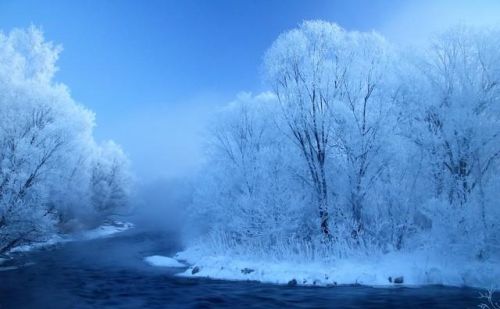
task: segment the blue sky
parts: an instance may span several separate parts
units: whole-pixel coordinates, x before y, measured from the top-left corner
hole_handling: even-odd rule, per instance
[[[214,107],[230,101],[241,91],[259,92],[265,89],[259,73],[261,60],[265,51],[279,34],[308,19],[322,19],[335,22],[350,30],[377,30],[392,40],[407,43],[418,42],[429,34],[447,25],[459,22],[482,24],[500,22],[500,1],[371,1],[367,0],[341,1],[254,0],[240,1],[219,0],[151,1],[83,1],[50,1],[0,0],[0,29],[8,31],[14,27],[39,26],[44,30],[46,38],[62,45],[64,50],[58,63],[60,69],[56,78],[69,86],[75,99],[94,110],[97,115],[96,135],[100,139],[112,138],[122,145],[130,156],[138,176],[146,178],[177,175],[192,172],[199,165],[202,155],[201,137],[204,125]]]

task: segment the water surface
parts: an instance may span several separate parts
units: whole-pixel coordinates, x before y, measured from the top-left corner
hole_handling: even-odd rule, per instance
[[[172,234],[165,232],[153,232],[141,229],[133,229],[110,238],[68,243],[54,247],[21,255],[16,262],[21,264],[34,263],[28,266],[13,270],[0,272],[0,308],[135,308],[330,308],[477,308],[479,302],[477,290],[461,288],[451,288],[436,286],[420,288],[374,288],[358,286],[342,286],[327,288],[316,287],[280,286],[250,282],[233,282],[217,280],[180,278],[173,275],[180,270],[152,267],[142,261],[145,256],[157,254],[170,256],[180,248]]]

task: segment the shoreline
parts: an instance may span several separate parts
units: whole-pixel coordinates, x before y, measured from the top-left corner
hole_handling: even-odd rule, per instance
[[[105,223],[93,229],[67,234],[54,234],[46,240],[17,246],[9,250],[4,256],[10,257],[14,254],[18,253],[27,252],[44,248],[63,243],[77,241],[82,241],[103,238],[128,230],[134,227],[134,224],[130,222],[118,221],[119,220]]]
[[[418,255],[400,254],[388,254],[368,259],[355,258],[339,260],[333,263],[277,261],[218,255],[205,255],[195,249],[188,249],[175,254],[174,259],[187,265],[187,269],[176,275],[181,277],[202,278],[237,281],[255,281],[265,283],[294,286],[293,285],[326,287],[359,285],[384,288],[393,287],[404,287],[415,288],[436,285],[450,287],[481,289],[498,289],[500,285],[500,268],[497,263],[489,262],[473,262],[441,260]]]

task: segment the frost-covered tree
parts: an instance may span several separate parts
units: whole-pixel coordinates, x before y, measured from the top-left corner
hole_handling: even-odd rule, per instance
[[[421,154],[423,164],[421,181],[432,184],[428,187],[430,194],[422,194],[430,201],[422,210],[434,223],[433,228],[438,229],[451,219],[459,224],[453,228],[439,231],[436,235],[447,235],[445,240],[470,245],[469,241],[478,244],[491,244],[491,232],[498,234],[499,230],[491,219],[497,213],[493,202],[498,194],[491,188],[499,186],[498,170],[500,155],[500,60],[498,30],[474,29],[461,26],[452,29],[435,38],[430,46],[412,61],[414,68],[405,83],[406,90],[402,123],[407,136],[414,142]],[[425,192],[423,185],[419,191]]]
[[[330,233],[329,221],[333,218],[338,221],[351,214],[356,226],[352,229],[354,238],[361,231],[363,201],[369,189],[384,167],[384,163],[376,160],[381,151],[381,127],[390,125],[385,122],[394,91],[388,86],[387,77],[390,73],[389,58],[389,46],[382,37],[375,33],[348,32],[334,24],[318,21],[304,23],[298,28],[282,34],[273,44],[266,55],[265,62],[267,76],[280,102],[282,115],[290,134],[307,165],[310,182],[315,190],[321,223],[321,229],[325,235]],[[349,183],[347,199],[351,206],[349,210],[336,204],[333,216],[329,200],[329,196],[339,196],[341,189],[331,187],[330,177],[334,183],[343,178],[332,166],[341,167],[345,166]]]
[[[82,106],[74,102],[65,86],[52,80],[57,69],[56,62],[61,48],[45,40],[40,30],[33,27],[25,30],[16,29],[7,34],[0,33],[0,253],[20,243],[32,241],[45,236],[55,230],[55,224],[68,219],[67,215],[77,209],[80,214],[91,207],[89,196],[91,155],[99,150],[92,137],[94,122],[94,115]]]
[[[273,44],[265,56],[265,63],[266,73],[280,104],[282,113],[291,136],[302,155],[308,170],[308,177],[315,192],[320,222],[321,231],[326,235],[330,234],[331,225],[328,196],[336,193],[328,186],[327,175],[327,162],[330,156],[333,131],[336,119],[332,117],[335,104],[343,98],[344,94],[342,87],[345,83],[346,73],[350,64],[352,52],[346,46],[348,34],[336,25],[324,22],[305,22],[298,28],[282,34]]]
[[[500,134],[500,43],[498,31],[457,28],[443,34],[430,44],[411,51],[403,51],[392,46],[376,33],[350,32],[328,22],[313,21],[280,35],[265,55],[264,66],[265,74],[274,94],[241,95],[216,117],[209,133],[208,162],[197,185],[191,210],[194,220],[189,226],[202,226],[201,248],[218,249],[220,254],[239,253],[277,258],[335,259],[376,253],[405,252],[432,254],[443,258],[498,261],[500,232],[498,221]]]
[[[121,148],[113,142],[107,142],[99,147],[91,163],[91,181],[90,188],[92,205],[97,212],[105,215],[114,214],[127,203],[127,198],[130,193],[130,185],[131,177],[129,171],[129,163],[128,159]]]
[[[476,31],[464,28],[456,28],[445,33],[435,40],[422,61],[417,64],[423,75],[423,81],[420,89],[425,91],[418,96],[413,122],[416,135],[413,140],[429,155],[433,169],[436,195],[445,195],[450,202],[466,203],[469,195],[491,177],[494,166],[500,155],[499,101],[500,97],[500,61],[498,31]]]
[[[377,214],[366,207],[367,197],[371,198],[372,205],[367,206],[374,206],[379,194],[377,186],[381,176],[386,170],[391,153],[388,146],[393,138],[392,130],[395,125],[395,118],[390,115],[395,98],[397,85],[393,81],[393,66],[395,54],[391,52],[391,48],[381,36],[375,33],[365,33],[351,32],[347,38],[350,55],[349,65],[345,72],[341,87],[344,94],[333,110],[334,116],[337,120],[334,143],[336,150],[333,155],[340,157],[335,161],[345,168],[347,180],[347,199],[354,223],[352,235],[355,239],[363,232],[366,219]]]
[[[192,215],[195,222],[205,222],[209,232],[223,233],[241,241],[249,242],[257,240],[261,242],[270,242],[282,235],[290,236],[306,224],[301,215],[304,211],[301,202],[308,205],[311,201],[304,202],[308,197],[300,197],[302,181],[296,179],[293,172],[289,170],[289,164],[286,140],[282,140],[273,120],[273,111],[277,109],[275,96],[270,93],[263,93],[255,96],[243,92],[237,99],[226,106],[219,112],[209,131],[208,149],[209,161],[203,175],[197,184],[194,206]]]

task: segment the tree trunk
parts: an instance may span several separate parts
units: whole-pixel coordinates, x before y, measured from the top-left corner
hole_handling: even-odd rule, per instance
[[[329,221],[328,201],[328,197],[327,184],[324,170],[325,169],[321,168],[321,182],[319,188],[319,193],[318,198],[320,221],[321,230],[324,236],[330,236]]]

